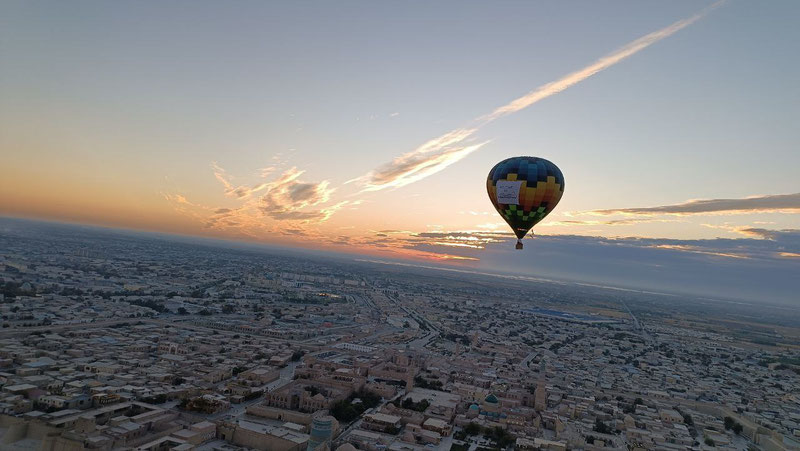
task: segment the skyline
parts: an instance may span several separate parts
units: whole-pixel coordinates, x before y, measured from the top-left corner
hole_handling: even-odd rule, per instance
[[[648,250],[647,262],[661,266],[674,255],[704,259],[709,266],[744,264],[791,273],[800,260],[800,189],[796,179],[798,130],[790,124],[800,111],[800,91],[794,82],[800,63],[784,56],[796,53],[800,32],[792,25],[799,8],[789,1],[760,5],[729,1],[696,3],[586,5],[578,10],[557,3],[513,4],[362,5],[356,9],[332,5],[252,5],[235,10],[204,2],[189,11],[184,5],[74,5],[10,3],[1,6],[0,60],[9,70],[0,75],[0,90],[7,99],[0,108],[0,142],[8,169],[0,184],[0,214],[295,246],[397,258],[458,263],[479,269],[507,258],[516,261],[507,228],[486,198],[483,180],[495,161],[522,154],[545,157],[560,166],[569,185],[558,208],[533,230],[552,242],[580,235],[588,247],[610,242]],[[528,259],[548,243],[545,238],[525,241]]]
[[[798,246],[800,235],[793,232],[776,233],[757,229],[752,233],[770,233],[772,239],[707,240],[708,250],[704,250],[703,240],[679,240],[635,238],[608,238],[573,235],[542,236],[536,243],[536,252],[545,254],[548,259],[540,259],[533,255],[505,252],[513,240],[488,243],[476,265],[469,266],[459,265],[462,261],[437,260],[427,264],[401,257],[343,252],[271,243],[264,243],[113,227],[22,218],[0,217],[0,233],[9,236],[49,227],[60,233],[62,227],[82,233],[93,232],[100,236],[145,238],[232,251],[256,252],[265,255],[288,255],[352,261],[503,278],[513,280],[583,285],[606,289],[655,294],[671,297],[679,296],[717,302],[745,301],[753,306],[764,302],[773,306],[796,307],[794,267],[772,259],[770,264],[753,272],[770,260],[764,259],[785,245]],[[734,253],[745,251],[755,254],[756,258],[745,258]],[[436,236],[438,232],[427,232],[424,236]],[[769,292],[763,290],[763,284],[769,284]],[[707,257],[718,258],[715,263]]]

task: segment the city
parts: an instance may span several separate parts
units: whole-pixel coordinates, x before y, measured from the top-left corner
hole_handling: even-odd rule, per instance
[[[800,0],[563,1],[559,0],[432,1],[0,0],[0,451],[652,451],[800,451],[800,57]]]
[[[350,450],[621,449],[794,449],[800,445],[800,317],[796,309],[571,283],[417,268],[374,259],[307,255],[238,244],[4,218],[0,242],[0,276],[2,280],[0,350],[0,448],[11,450],[133,449],[138,450]]]

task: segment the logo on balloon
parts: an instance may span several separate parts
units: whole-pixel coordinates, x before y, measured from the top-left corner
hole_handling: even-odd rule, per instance
[[[519,201],[520,187],[523,181],[513,181],[499,180],[496,185],[497,191],[497,202],[501,204],[511,204],[518,205]]]

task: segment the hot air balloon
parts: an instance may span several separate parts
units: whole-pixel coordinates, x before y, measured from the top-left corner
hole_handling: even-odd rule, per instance
[[[487,179],[487,191],[490,199],[495,208],[512,229],[518,239],[516,249],[523,249],[521,240],[533,226],[539,222],[553,210],[561,198],[564,190],[564,179],[559,167],[545,159],[527,156],[508,158],[496,164],[489,173]]]

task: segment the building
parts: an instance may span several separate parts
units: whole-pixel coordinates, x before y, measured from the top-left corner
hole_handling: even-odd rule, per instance
[[[313,418],[311,428],[309,441],[308,442],[307,451],[329,451],[330,447],[330,442],[338,426],[336,419],[331,416],[327,415]]]

